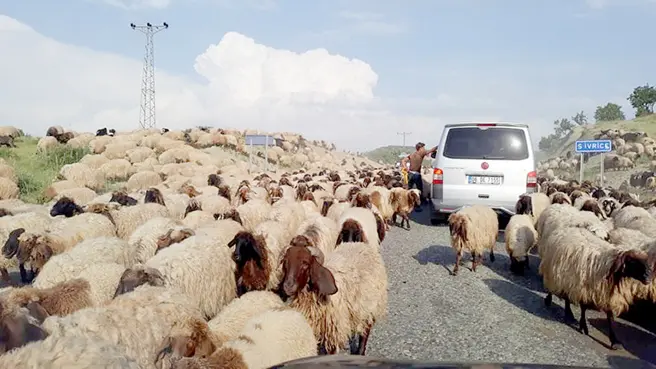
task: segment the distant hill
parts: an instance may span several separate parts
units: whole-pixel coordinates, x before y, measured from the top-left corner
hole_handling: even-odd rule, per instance
[[[386,164],[394,164],[400,160],[399,156],[403,153],[408,154],[416,150],[411,146],[403,147],[405,146],[383,146],[385,147],[380,147],[368,152],[364,153],[364,156],[372,160],[377,162],[381,161]]]

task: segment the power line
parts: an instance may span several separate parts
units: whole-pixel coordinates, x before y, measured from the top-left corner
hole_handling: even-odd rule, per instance
[[[163,21],[162,25],[154,25],[150,23],[143,25],[136,25],[133,23],[129,24],[133,30],[137,30],[143,33],[146,37],[145,50],[142,75],[141,98],[139,122],[142,128],[146,129],[156,127],[155,83],[155,67],[154,44],[154,35],[159,32],[169,28],[169,24]]]
[[[405,148],[406,144],[406,136],[410,135],[413,133],[411,132],[398,132],[397,135],[399,135],[403,136],[403,145]]]

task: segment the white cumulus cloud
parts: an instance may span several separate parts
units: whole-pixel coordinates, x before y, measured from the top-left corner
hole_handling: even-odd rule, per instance
[[[390,133],[398,127],[397,118],[379,107],[374,91],[379,77],[366,62],[331,54],[323,48],[299,53],[267,47],[244,35],[230,32],[195,59],[195,71],[207,81],[202,83],[161,70],[157,71],[157,118],[159,127],[184,128],[200,125],[300,132],[311,138],[331,140],[342,148],[363,149],[390,143]],[[123,130],[137,128],[142,64],[138,57],[130,58],[63,43],[40,34],[28,26],[0,14],[0,50],[4,50],[0,62],[0,124],[16,125],[31,134],[42,135],[49,125],[59,124],[74,130],[91,131],[104,126]]]

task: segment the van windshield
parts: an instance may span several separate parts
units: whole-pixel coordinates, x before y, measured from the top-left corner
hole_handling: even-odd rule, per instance
[[[486,129],[482,129],[478,127],[455,127],[450,129],[447,136],[443,154],[444,157],[455,159],[476,159],[499,160],[523,160],[529,157],[528,147],[525,133],[522,129],[503,127],[490,127]]]

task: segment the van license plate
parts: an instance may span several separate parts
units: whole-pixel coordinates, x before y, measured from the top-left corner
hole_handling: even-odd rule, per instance
[[[468,178],[468,184],[473,184],[494,185],[500,185],[502,181],[502,177],[496,176],[467,176]]]

